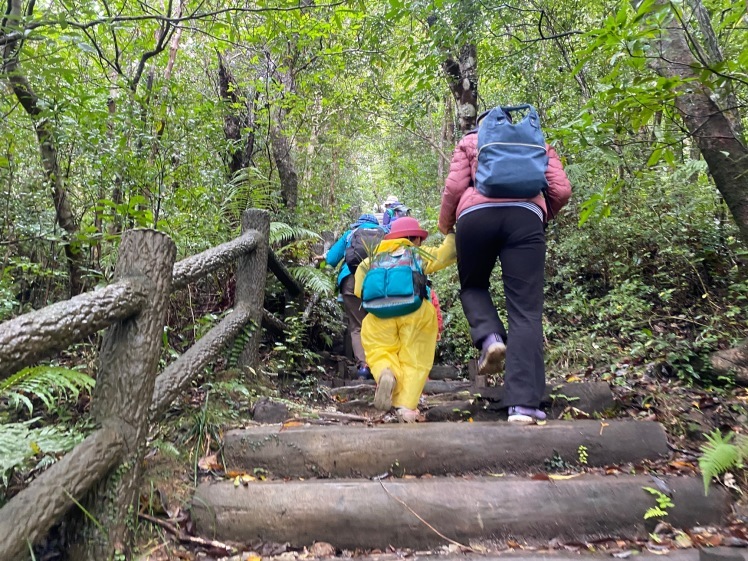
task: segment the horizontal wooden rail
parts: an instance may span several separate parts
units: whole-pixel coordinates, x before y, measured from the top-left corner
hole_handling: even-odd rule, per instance
[[[150,418],[154,422],[184,390],[193,378],[205,368],[236,336],[246,324],[250,321],[252,314],[249,310],[240,307],[234,310],[202,337],[173,363],[168,366],[156,379],[154,391],[150,409]]]
[[[279,319],[266,309],[263,309],[262,322],[262,326],[276,335],[282,335],[288,332],[290,328],[286,323]]]
[[[102,428],[93,433],[59,461],[38,477],[31,486],[23,490],[10,500],[2,509],[0,519],[0,559],[8,560],[21,558],[24,553],[28,555],[29,544],[41,537],[56,523],[74,503],[71,497],[80,503],[87,491],[121,461],[125,451],[124,439],[119,432],[111,428]]]
[[[0,379],[8,376],[19,370],[56,351],[62,350],[77,342],[137,313],[145,307],[148,293],[146,280],[138,278],[131,277],[95,290],[23,315],[0,324]]]
[[[303,286],[297,281],[293,277],[285,266],[272,251],[268,251],[268,268],[284,286],[292,296],[298,298],[303,297],[304,291]]]
[[[240,237],[175,263],[172,282],[172,290],[184,288],[190,283],[226,266],[239,257],[253,251],[257,246],[262,234],[251,229]]]

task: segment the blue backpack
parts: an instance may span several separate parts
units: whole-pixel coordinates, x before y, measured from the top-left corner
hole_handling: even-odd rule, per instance
[[[377,253],[370,261],[370,267],[364,279],[362,289],[362,307],[368,312],[379,318],[390,318],[409,314],[419,309],[427,295],[427,279],[422,269],[420,259],[417,254],[417,250],[411,247],[404,246],[389,252]]]
[[[478,128],[478,164],[475,178],[476,188],[482,195],[492,198],[502,198],[519,199],[532,198],[545,191],[548,186],[545,174],[548,164],[548,159],[544,135],[541,129],[536,109],[531,104],[507,107],[499,106],[485,113]],[[517,122],[513,122],[511,114],[526,111],[525,115]]]

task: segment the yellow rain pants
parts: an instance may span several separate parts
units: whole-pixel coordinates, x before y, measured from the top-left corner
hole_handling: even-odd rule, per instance
[[[370,313],[365,318],[362,324],[361,337],[367,361],[373,376],[378,381],[383,370],[389,367],[397,380],[392,401],[393,406],[417,409],[420,397],[434,362],[438,331],[436,310],[430,302],[424,301],[418,310],[406,315],[387,319],[379,318]]]

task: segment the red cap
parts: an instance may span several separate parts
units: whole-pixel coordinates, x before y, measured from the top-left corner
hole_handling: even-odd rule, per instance
[[[413,237],[419,237],[425,240],[428,236],[428,232],[420,227],[418,220],[412,217],[401,217],[392,224],[390,232],[384,236],[384,239],[390,240],[393,239]]]

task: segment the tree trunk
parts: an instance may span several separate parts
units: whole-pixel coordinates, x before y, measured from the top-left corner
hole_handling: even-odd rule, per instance
[[[254,138],[253,115],[250,107],[245,105],[243,111],[237,108],[245,103],[239,94],[240,90],[224,58],[219,51],[218,55],[219,85],[220,98],[225,102],[225,111],[223,128],[225,137],[230,145],[229,150],[228,173],[229,180],[233,179],[238,172],[249,167],[254,149]],[[250,131],[246,135],[245,130]]]
[[[441,154],[448,152],[448,148],[454,145],[455,138],[453,105],[453,101],[449,95],[444,95],[444,114],[439,145],[439,149],[437,179],[438,183],[437,188],[441,191],[444,187],[446,176],[450,161],[441,156]]]
[[[279,119],[279,125],[271,128],[270,134],[271,138],[273,157],[278,170],[281,186],[281,197],[286,208],[293,213],[297,205],[298,189],[298,177],[293,160],[293,153],[291,143],[285,134],[281,126],[282,121]]]
[[[475,44],[466,44],[462,46],[457,60],[450,56],[443,64],[443,68],[448,80],[450,90],[455,100],[460,131],[464,134],[475,128],[478,111],[478,83],[477,60],[477,50]]]
[[[298,177],[294,161],[294,150],[293,143],[286,131],[286,118],[289,111],[283,97],[287,95],[291,96],[296,94],[296,63],[301,53],[298,48],[294,37],[289,44],[287,53],[278,64],[274,63],[271,70],[273,77],[282,87],[283,94],[276,102],[276,107],[272,113],[273,119],[269,132],[273,159],[278,170],[281,187],[281,198],[287,210],[291,213],[295,212],[298,196]],[[274,62],[268,59],[269,63]]]
[[[42,165],[47,185],[51,190],[57,224],[65,231],[67,239],[64,248],[69,274],[69,287],[71,297],[79,294],[84,290],[83,281],[83,255],[75,241],[79,230],[79,226],[70,206],[66,187],[63,180],[63,175],[59,165],[56,140],[52,122],[43,116],[38,97],[25,76],[21,72],[19,62],[20,48],[16,40],[5,45],[3,53],[3,63],[4,75],[20,104],[33,121],[36,134],[39,143]],[[17,28],[22,14],[21,0],[10,0],[8,14],[3,32],[7,33]]]
[[[709,14],[701,0],[687,0],[698,23],[698,27],[702,38],[703,49],[698,48],[702,45],[693,45],[698,49],[699,55],[703,63],[710,66],[724,62],[723,54],[716,35],[712,26]],[[719,98],[724,99],[723,108],[729,115],[732,123],[739,135],[744,133],[739,110],[740,105],[734,92],[731,81],[726,81],[723,85],[718,88]]]
[[[703,65],[694,56],[689,40],[695,36],[691,33],[687,34],[676,15],[672,14],[672,18],[663,25],[660,38],[655,45],[655,53],[659,55],[650,62],[653,69],[660,75],[667,78],[679,78],[690,81],[679,86],[675,104],[684,121],[686,127],[701,151],[717,188],[722,195],[738,227],[742,240],[748,244],[748,151],[739,132],[739,128],[727,110],[732,108],[720,107],[718,96],[699,79],[699,70]],[[665,0],[658,0],[659,6],[670,6]],[[708,21],[701,21],[702,26],[710,25]]]

